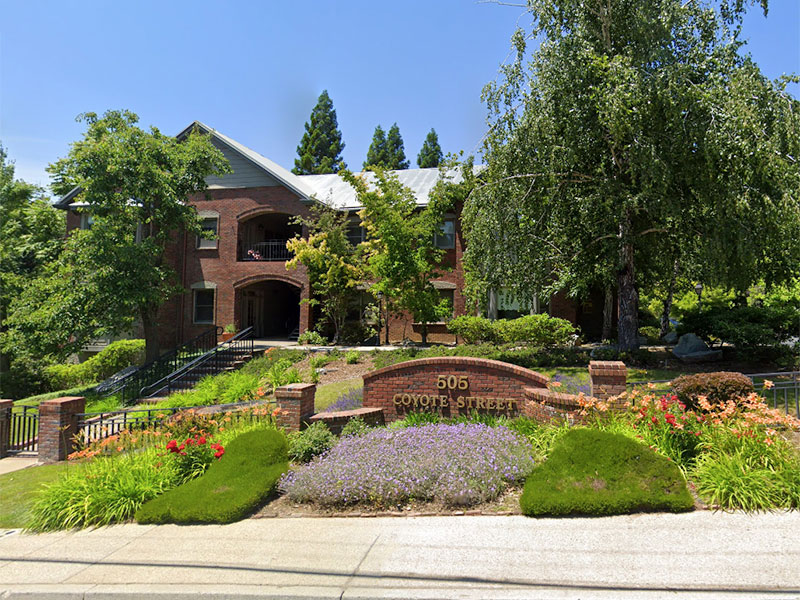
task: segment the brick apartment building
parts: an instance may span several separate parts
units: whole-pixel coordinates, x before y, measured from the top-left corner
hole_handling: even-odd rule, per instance
[[[313,308],[301,301],[309,298],[309,280],[303,267],[287,272],[286,262],[290,257],[285,245],[288,238],[308,233],[292,222],[293,216],[309,214],[309,207],[317,201],[352,214],[353,224],[348,233],[354,243],[363,240],[363,231],[355,214],[359,208],[354,190],[337,175],[296,175],[247,147],[199,122],[194,122],[176,137],[183,138],[195,127],[210,135],[212,143],[226,156],[233,173],[207,177],[208,191],[188,199],[203,221],[203,228],[215,235],[205,238],[178,233],[174,246],[169,249],[168,257],[186,292],[163,305],[160,312],[162,348],[173,347],[213,326],[235,325],[239,329],[253,326],[256,338],[290,339],[314,326]],[[460,206],[446,217],[435,243],[445,251],[442,276],[432,283],[452,304],[455,315],[465,314],[467,309],[462,258],[465,246],[460,223]],[[565,318],[586,328],[602,321],[602,299],[593,297],[579,305],[556,294],[545,307],[551,314]],[[430,191],[440,176],[438,169],[403,169],[395,172],[401,183],[413,191],[419,205],[425,205]],[[67,211],[67,230],[90,227],[92,220],[77,188],[60,199],[55,205]],[[391,316],[388,325],[389,341],[419,340],[419,330],[409,317]],[[520,308],[500,295],[499,302],[491,302],[494,316],[514,315]],[[429,325],[429,341],[453,342],[443,323]],[[386,323],[381,319],[381,340],[386,339]]]

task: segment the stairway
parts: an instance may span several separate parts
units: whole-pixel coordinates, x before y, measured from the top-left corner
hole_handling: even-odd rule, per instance
[[[173,391],[180,391],[192,389],[201,379],[209,375],[214,375],[226,372],[234,371],[240,368],[253,358],[253,350],[237,349],[233,348],[220,351],[216,356],[215,364],[205,364],[189,371],[179,377],[172,382],[171,387]]]
[[[291,341],[297,341],[299,338],[299,326],[295,327],[293,331],[289,334],[288,339]]]

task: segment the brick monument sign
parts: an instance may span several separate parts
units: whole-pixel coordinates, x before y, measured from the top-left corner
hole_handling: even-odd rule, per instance
[[[499,361],[468,357],[437,357],[408,361],[380,369],[364,375],[363,404],[364,408],[382,408],[386,424],[401,419],[409,412],[435,412],[448,418],[473,412],[499,415],[516,416],[520,414],[525,397],[525,388],[545,388],[550,379],[534,371]]]

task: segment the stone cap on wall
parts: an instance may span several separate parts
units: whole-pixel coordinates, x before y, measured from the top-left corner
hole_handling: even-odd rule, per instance
[[[621,361],[590,361],[589,366],[589,372],[590,376],[626,376],[627,370],[627,366]]]
[[[378,369],[364,375],[363,378],[365,386],[372,379],[390,374],[394,372],[423,367],[453,367],[460,366],[475,369],[488,369],[498,374],[502,374],[530,381],[541,387],[545,387],[549,381],[549,377],[526,368],[496,360],[480,358],[451,356],[453,357],[436,357],[416,359],[399,363]]]

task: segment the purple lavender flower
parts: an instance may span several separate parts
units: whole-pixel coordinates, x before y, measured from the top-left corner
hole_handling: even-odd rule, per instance
[[[332,412],[350,410],[356,409],[362,407],[363,397],[363,388],[357,388],[348,391],[338,397],[336,401],[323,410],[322,412]]]
[[[523,481],[534,467],[529,442],[505,427],[491,427],[481,424],[431,425],[402,429],[378,429],[361,436],[344,438],[326,454],[289,473],[281,480],[280,487],[294,502],[314,502],[328,506],[360,503],[378,506],[394,506],[410,500],[438,501],[451,506],[468,506],[494,499],[511,484]]]

